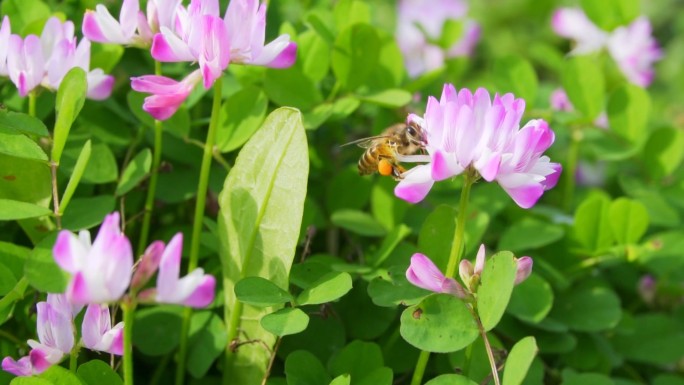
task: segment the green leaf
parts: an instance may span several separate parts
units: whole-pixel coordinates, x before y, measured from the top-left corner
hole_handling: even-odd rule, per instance
[[[70,178],[66,188],[59,203],[60,203],[59,210],[59,214],[63,215],[68,206],[86,168],[90,158],[91,152],[91,142],[89,139],[84,145],[79,155]]]
[[[44,123],[39,119],[23,113],[19,113],[0,109],[0,128],[16,131],[28,135],[36,135],[42,137],[46,137],[50,135]]]
[[[104,217],[115,209],[116,205],[115,197],[110,196],[93,196],[89,197],[73,199],[69,211],[65,213],[62,219],[62,224],[64,229],[68,229],[74,231],[91,228],[101,223]]]
[[[253,87],[247,87],[234,94],[223,103],[222,108],[222,120],[217,133],[216,143],[221,152],[227,152],[232,151],[242,146],[256,131],[262,123],[266,115],[268,100],[265,95],[259,88]]]
[[[302,62],[302,72],[315,83],[321,82],[329,72],[330,64],[330,52],[332,41],[329,43],[317,33],[313,30],[308,30],[298,36],[298,55]]]
[[[516,97],[524,99],[529,105],[533,105],[536,97],[538,86],[538,79],[533,66],[526,60],[519,56],[510,55],[496,60],[493,69],[495,81],[501,93],[512,92]]]
[[[647,125],[650,113],[651,103],[648,93],[643,89],[634,85],[626,84],[611,94],[607,107],[607,112],[610,129],[628,141],[632,144],[637,145],[644,141],[647,135]]]
[[[341,31],[347,27],[357,23],[370,23],[371,21],[370,9],[369,4],[363,1],[353,0],[340,0],[335,6],[333,11],[335,20],[335,24],[338,31]]]
[[[657,313],[652,312],[639,315],[634,317],[634,331],[630,333],[617,333],[611,337],[611,343],[616,351],[623,355],[626,360],[660,366],[666,366],[673,365],[684,356],[684,333],[679,322],[673,318],[671,314]]]
[[[650,174],[654,179],[660,179],[671,175],[679,166],[684,158],[684,134],[681,130],[670,127],[663,127],[653,132],[649,138],[644,148],[642,158],[647,167]]]
[[[189,373],[195,378],[203,378],[213,365],[214,361],[224,353],[228,343],[226,329],[221,317],[209,311],[203,311],[193,314],[191,319],[189,345],[187,360],[187,368]]]
[[[43,239],[30,253],[25,265],[25,275],[31,285],[38,290],[43,292],[60,293],[64,292],[67,282],[67,274],[61,270],[54,260],[52,252],[52,249],[56,239],[57,233],[52,233]]]
[[[622,312],[619,298],[612,289],[598,282],[588,282],[571,289],[564,293],[560,294],[551,313],[554,318],[560,320],[573,330],[588,332],[595,332],[609,329],[617,325],[622,315]]]
[[[77,375],[85,385],[122,385],[123,383],[121,378],[110,366],[110,365],[100,360],[94,359],[79,366],[77,370]]]
[[[613,238],[610,220],[610,200],[604,196],[600,195],[587,198],[580,204],[575,213],[573,229],[576,237],[588,250],[596,253],[611,246],[613,242]]]
[[[262,327],[266,330],[280,337],[299,333],[303,331],[307,328],[309,321],[309,316],[301,310],[297,308],[284,308],[267,315],[262,318],[260,322]]]
[[[510,302],[507,309],[509,313],[524,321],[535,323],[541,322],[547,315],[552,307],[554,299],[554,294],[550,284],[537,274],[533,273],[524,281],[515,287],[512,294]]]
[[[354,384],[359,385],[393,385],[393,372],[391,368],[385,367],[381,367],[375,369],[367,375],[363,377],[358,381],[353,381]]]
[[[296,301],[299,305],[321,304],[333,301],[341,297],[349,291],[352,287],[352,280],[350,275],[345,272],[332,272],[325,275],[321,278],[309,288],[301,292]]]
[[[444,374],[436,377],[425,383],[425,385],[476,385],[478,384],[468,378],[458,374]]]
[[[368,287],[368,294],[375,305],[386,307],[395,307],[400,304],[405,305],[413,305],[419,302],[426,294],[425,290],[417,287],[409,283],[405,276],[406,266],[392,266],[388,271],[388,277],[381,276],[376,278],[371,281]]]
[[[12,33],[22,33],[25,27],[34,22],[47,19],[51,14],[51,10],[43,1],[37,0],[2,0],[2,14],[10,16],[12,29]]]
[[[485,265],[481,278],[481,285],[478,290],[477,295],[477,308],[482,324],[486,331],[493,329],[499,322],[505,311],[512,293],[516,274],[517,266],[513,254],[509,252],[504,251],[496,254],[486,261]]]
[[[0,220],[15,220],[45,216],[53,214],[49,208],[30,203],[6,199],[0,199]]]
[[[628,24],[634,19],[640,15],[640,8],[641,2],[637,0],[605,0],[599,1],[585,0],[581,0],[581,6],[589,18],[602,29],[609,31],[617,27]]]
[[[611,203],[609,211],[610,223],[614,238],[621,245],[637,243],[648,229],[649,219],[648,213],[646,207],[638,201],[622,197]]]
[[[101,68],[106,73],[110,73],[118,63],[123,55],[124,51],[124,46],[117,44],[93,44],[91,47],[90,68]]]
[[[399,108],[405,106],[411,101],[412,97],[411,93],[402,89],[388,89],[372,94],[363,96],[359,96],[360,100],[388,108]]]
[[[385,334],[394,324],[396,320],[397,312],[395,308],[384,307],[380,307],[374,304],[368,293],[368,284],[363,280],[357,280],[353,289],[334,305],[336,311],[343,322],[348,339],[373,340]]]
[[[147,175],[150,171],[152,160],[152,154],[150,149],[145,148],[135,156],[125,168],[117,186],[116,193],[117,196],[122,196],[139,184]]]
[[[182,308],[171,306],[155,306],[157,307],[146,308],[136,311],[135,316],[135,326],[133,329],[133,345],[144,354],[151,356],[161,356],[169,353],[177,347],[180,339],[180,332],[182,321]]]
[[[560,385],[584,385],[588,384],[595,385],[614,385],[614,382],[608,377],[602,374],[592,373],[580,373],[567,376]]]
[[[583,114],[588,119],[595,119],[603,109],[605,91],[604,78],[599,65],[593,57],[585,56],[571,56],[565,63],[562,70],[562,84],[573,106]]]
[[[370,179],[360,177],[355,166],[354,169],[347,168],[333,176],[329,182],[326,194],[326,205],[330,212],[334,212],[343,209],[351,209],[362,210],[368,202],[372,186]],[[359,150],[358,155],[361,156],[363,150]],[[354,191],[354,194],[350,194],[349,191]]]
[[[288,385],[316,385],[327,384],[332,380],[320,360],[313,354],[305,350],[298,350],[287,355],[285,362],[285,372]]]
[[[42,161],[47,161],[47,156],[40,146],[27,136],[12,128],[0,125],[0,153],[20,158],[37,160]]]
[[[108,145],[96,142],[92,147],[90,158],[83,172],[81,182],[91,184],[101,184],[115,182],[118,177],[118,167],[116,159],[112,151]],[[70,142],[64,150],[62,162],[60,166],[60,172],[74,174],[82,149],[82,144],[75,142]]]
[[[331,381],[329,385],[350,385],[351,381],[350,375],[348,374],[342,374]]]
[[[422,253],[426,255],[443,271],[445,270],[448,262],[451,246],[453,239],[450,235],[455,233],[457,211],[453,207],[446,205],[440,205],[433,210],[425,220],[421,227],[418,237],[418,248]]]
[[[54,384],[65,385],[82,385],[82,382],[77,375],[69,370],[58,365],[51,366],[44,372],[39,375],[40,378],[47,380]]]
[[[538,349],[536,343],[535,338],[530,336],[531,337],[526,337],[516,343],[511,350],[506,360],[506,364],[503,377],[503,385],[519,385],[523,383],[532,362],[537,353]]]
[[[345,209],[335,211],[331,216],[331,222],[335,225],[360,235],[372,237],[377,237],[386,235],[387,231],[383,226],[374,219],[371,215],[359,210],[352,210]]]
[[[0,296],[4,296],[12,290],[13,290],[18,281],[15,277],[11,269],[3,264],[4,260],[0,259]]]
[[[276,104],[282,106],[291,106],[299,109],[303,111],[308,111],[323,102],[323,97],[316,84],[297,67],[294,66],[287,69],[267,69],[264,81],[264,91],[270,100]],[[297,90],[297,92],[292,92],[292,90]]]
[[[55,383],[51,382],[51,381],[36,377],[15,377],[10,383],[10,385],[55,385]]]
[[[234,289],[237,299],[242,302],[259,307],[267,307],[285,303],[293,300],[293,298],[289,293],[282,289],[272,282],[266,279],[259,277],[247,277],[237,282]]]
[[[326,43],[331,46],[333,45],[335,37],[332,31],[327,26],[333,24],[327,20],[330,13],[325,11],[321,9],[312,9],[307,15],[305,20],[306,24],[312,28],[322,38],[323,38]]]
[[[389,258],[392,252],[403,239],[411,233],[411,229],[407,226],[401,223],[400,225],[391,230],[385,238],[379,248],[368,260],[373,266],[378,267],[388,258]]]
[[[330,373],[335,376],[347,373],[351,376],[352,383],[356,383],[363,378],[370,374],[375,370],[383,366],[383,359],[382,352],[379,346],[375,343],[356,340],[350,343],[346,346],[335,356],[330,361],[328,365]]]
[[[345,89],[352,91],[364,84],[373,70],[378,60],[378,56],[380,48],[380,40],[376,31],[373,27],[367,24],[353,24],[342,30],[336,39],[332,54],[332,69],[337,79]]]
[[[565,232],[562,226],[553,224],[533,218],[527,217],[508,227],[502,234],[498,245],[498,249],[516,252],[539,248],[553,243],[562,238]]]
[[[419,349],[432,352],[443,353],[457,351],[466,347],[478,337],[479,333],[477,325],[470,311],[462,300],[448,294],[437,294],[427,297],[417,305],[411,306],[404,310],[401,317],[400,335],[410,344]]]
[[[72,125],[82,108],[84,104],[86,96],[87,86],[86,74],[84,70],[79,67],[74,67],[64,76],[57,93],[55,109],[56,109],[56,118],[53,136],[52,159],[58,165]]]
[[[307,142],[299,111],[288,108],[280,108],[270,114],[262,126],[245,145],[240,152],[219,196],[220,211],[218,221],[218,230],[221,262],[223,266],[226,315],[224,319],[235,320],[227,326],[230,340],[248,335],[250,339],[260,339],[264,344],[246,344],[231,355],[224,369],[228,374],[227,381],[236,384],[243,383],[248,384],[261,381],[271,354],[263,345],[271,346],[275,341],[275,336],[260,327],[259,320],[270,311],[248,305],[239,306],[234,291],[235,283],[246,276],[259,276],[269,280],[280,287],[287,287],[289,274],[299,237],[309,170]]]

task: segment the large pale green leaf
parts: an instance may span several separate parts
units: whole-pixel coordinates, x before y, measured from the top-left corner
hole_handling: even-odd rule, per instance
[[[481,284],[477,294],[477,309],[482,322],[483,327],[488,331],[494,328],[504,314],[512,293],[516,272],[516,264],[512,253],[504,251],[496,254],[491,258],[486,261],[484,269],[482,273]]]
[[[308,176],[308,148],[304,129],[299,111],[289,108],[281,108],[269,115],[263,125],[245,145],[239,154],[227,178],[219,198],[221,208],[219,218],[220,255],[224,273],[225,319],[230,321],[227,326],[230,340],[237,338],[257,339],[268,345],[275,343],[275,336],[262,328],[258,320],[275,308],[259,308],[238,302],[234,292],[234,284],[244,277],[259,276],[267,279],[285,290],[288,285],[288,276],[299,236]],[[234,351],[229,351],[224,369],[227,383],[244,384],[259,383],[266,369],[271,353],[260,344],[244,344]]]
[[[56,116],[52,152],[52,160],[57,163],[59,162],[71,128],[72,124],[80,112],[84,104],[86,95],[87,87],[86,73],[80,67],[74,67],[65,76],[60,85],[56,99]]]

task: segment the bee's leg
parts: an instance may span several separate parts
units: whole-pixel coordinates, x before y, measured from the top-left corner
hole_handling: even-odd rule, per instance
[[[392,177],[397,181],[399,181],[403,179],[402,174],[407,171],[406,170],[405,168],[398,164],[394,164],[393,166],[394,166],[392,170]]]

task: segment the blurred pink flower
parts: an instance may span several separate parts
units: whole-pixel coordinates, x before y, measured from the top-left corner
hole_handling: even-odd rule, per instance
[[[0,76],[8,76],[7,59],[9,48],[9,41],[11,30],[10,20],[8,16],[4,16],[0,28]]]
[[[96,100],[106,99],[111,93],[115,78],[106,74],[100,69],[90,70],[90,42],[84,38],[78,45],[74,34],[74,24],[68,21],[62,22],[56,17],[52,17],[47,20],[40,37],[33,35],[28,35],[24,38],[17,35],[10,35],[10,27],[9,18],[5,17],[0,32],[0,75],[7,74],[18,89],[20,96],[25,96],[37,87],[42,86],[51,90],[57,90],[67,72],[75,67],[79,67],[86,71],[88,84],[87,97]],[[2,58],[5,51],[6,60]],[[2,71],[6,67],[6,73]]]
[[[606,48],[625,76],[632,83],[644,87],[649,86],[654,77],[653,63],[662,58],[663,53],[657,42],[652,36],[651,26],[649,20],[643,16],[636,19],[626,26],[621,26],[610,32],[604,31],[597,27],[584,13],[581,9],[569,8],[560,8],[553,14],[552,27],[557,34],[575,41],[577,45],[570,54],[587,54]]]
[[[106,303],[116,301],[122,297],[129,285],[133,263],[133,255],[131,245],[129,241],[119,228],[119,213],[115,212],[106,216],[94,241],[91,246],[90,235],[89,231],[81,231],[78,236],[68,231],[61,231],[53,248],[53,253],[55,260],[60,267],[72,275],[66,290],[66,295],[70,302],[76,304]]]
[[[60,362],[64,356],[70,354],[74,344],[74,334],[72,320],[71,307],[58,309],[59,304],[65,304],[67,301],[51,299],[49,293],[47,302],[40,302],[36,305],[37,317],[37,327],[38,341],[28,339],[28,344],[31,348],[30,354],[16,361],[10,357],[5,357],[2,362],[2,369],[18,376],[28,376],[41,373],[51,366]],[[57,304],[54,307],[51,303]]]
[[[466,294],[461,285],[452,278],[446,277],[432,261],[423,254],[417,253],[412,256],[410,265],[406,272],[406,277],[409,282],[414,285],[421,288],[438,293],[444,293],[451,294],[460,298],[465,298]]]
[[[112,354],[119,355],[123,355],[123,333],[124,323],[120,322],[113,327],[111,325],[110,311],[107,305],[95,304],[89,304],[86,310],[82,325],[82,340],[85,347],[92,350],[106,352]]]
[[[411,77],[415,77],[425,72],[442,67],[446,58],[472,55],[471,54],[480,37],[480,26],[472,20],[466,18],[468,7],[467,2],[460,0],[399,0],[398,5],[398,12],[396,38],[404,58],[406,68]],[[445,49],[435,44],[434,41],[439,39],[442,35],[444,25],[447,20],[455,20],[463,23],[462,37],[450,47]]]
[[[490,182],[496,180],[521,208],[531,208],[545,191],[555,186],[561,171],[560,164],[550,162],[549,157],[541,154],[554,142],[554,134],[545,121],[540,119],[530,121],[520,129],[520,121],[525,108],[524,100],[515,98],[513,94],[495,95],[492,101],[488,92],[480,87],[473,95],[467,88],[457,92],[453,85],[446,83],[440,100],[429,96],[424,119],[412,114],[408,118],[424,128],[427,138],[426,150],[430,156],[404,157],[401,161],[425,161],[429,163],[416,166],[403,174],[403,178],[395,188],[395,196],[414,204],[424,199],[434,183],[460,174],[469,168],[477,171],[482,178]]]
[[[572,112],[575,110],[573,105],[570,101],[565,91],[561,88],[556,88],[552,93],[550,97],[550,104],[552,109],[556,111]],[[605,111],[602,111],[594,120],[594,125],[599,128],[607,129],[609,127],[609,123],[607,115]]]
[[[146,93],[151,93],[152,95],[146,98],[142,108],[154,118],[158,120],[165,120],[171,117],[183,103],[193,89],[202,79],[201,71],[198,69],[189,74],[186,78],[179,82],[165,76],[148,75],[131,78],[131,86],[133,90]]]
[[[520,258],[516,258],[517,268],[516,272],[515,285],[519,284],[528,278],[532,272],[533,262],[532,258],[528,256],[524,256]]]
[[[216,282],[214,277],[204,273],[203,268],[197,268],[184,277],[179,278],[183,238],[182,233],[177,233],[166,246],[162,254],[157,279],[156,288],[148,289],[140,293],[140,300],[151,300],[162,303],[178,304],[197,308],[206,307],[214,300]]]
[[[145,285],[158,269],[165,246],[162,241],[155,241],[149,245],[140,259],[131,281],[131,288],[135,290],[142,288]]]

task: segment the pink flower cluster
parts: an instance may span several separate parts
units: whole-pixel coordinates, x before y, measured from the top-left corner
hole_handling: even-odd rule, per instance
[[[78,236],[68,231],[61,231],[53,248],[53,254],[57,265],[72,275],[64,294],[48,294],[47,301],[39,303],[37,309],[37,325],[39,342],[31,340],[27,343],[32,349],[29,355],[16,361],[8,356],[2,362],[2,369],[19,376],[27,376],[41,373],[50,366],[59,363],[74,347],[74,319],[85,305],[87,306],[81,329],[82,345],[90,349],[120,355],[123,351],[122,335],[124,326],[123,321],[112,327],[109,309],[106,303],[115,302],[121,299],[129,288],[134,292],[141,290],[158,270],[156,286],[141,291],[137,296],[137,301],[176,304],[200,308],[208,306],[214,300],[216,280],[213,276],[205,274],[202,268],[196,269],[184,277],[180,277],[180,269],[182,246],[182,233],[176,234],[167,245],[160,241],[153,242],[146,250],[135,272],[131,274],[133,267],[133,254],[130,242],[119,228],[119,214],[115,212],[105,217],[95,240],[91,243],[89,231],[81,231]]]
[[[405,61],[405,65],[410,76],[415,77],[425,72],[442,67],[447,58],[463,56],[469,56],[473,50],[480,37],[480,26],[475,22],[466,18],[468,6],[464,0],[399,0],[398,5],[398,15],[396,37]],[[444,24],[448,20],[454,20],[463,22],[463,28],[462,37],[446,50],[433,43],[437,40],[442,36]]]
[[[41,373],[51,366],[62,361],[65,355],[69,355],[74,347],[75,335],[74,320],[83,307],[70,303],[64,294],[48,294],[46,302],[40,302],[36,305],[38,341],[29,340],[28,344],[31,348],[29,354],[15,361],[12,357],[5,357],[2,362],[2,369],[17,376],[29,376]],[[123,353],[123,323],[119,323],[112,328],[109,308],[105,305],[89,304],[83,318],[81,331],[82,345],[89,349],[119,355]]]
[[[40,36],[30,34],[24,38],[15,34],[11,34],[10,18],[5,15],[0,28],[0,76],[8,76],[17,88],[21,96],[25,96],[37,87],[42,86],[51,90],[56,90],[69,70],[75,67],[79,67],[86,71],[88,84],[87,97],[91,99],[100,100],[106,99],[111,93],[114,82],[114,77],[104,74],[103,69],[90,70],[90,42],[87,38],[78,43],[74,35],[74,25],[71,21],[61,22],[56,16],[48,19]]]
[[[472,293],[476,292],[480,281],[480,277],[485,266],[485,246],[481,245],[477,254],[474,268],[470,261],[465,259],[460,262],[459,269],[459,274],[465,286],[465,288],[454,279],[450,277],[446,277],[432,261],[428,257],[423,254],[417,253],[412,256],[410,265],[406,272],[406,277],[409,282],[416,286],[433,292],[450,294],[461,298],[465,298]],[[531,273],[533,264],[532,258],[527,256],[516,259],[517,268],[515,282],[516,285],[528,278]]]
[[[161,76],[149,75],[132,78],[132,88],[137,91],[153,94],[146,98],[143,108],[156,119],[165,120],[174,114],[200,80],[205,88],[209,89],[230,63],[258,65],[284,69],[295,63],[297,47],[286,34],[265,45],[265,30],[266,6],[257,0],[232,0],[221,18],[218,0],[192,0],[187,8],[178,0],[149,0],[147,10],[147,17],[140,11],[138,0],[124,0],[118,22],[102,5],[98,5],[95,11],[88,11],[84,19],[83,30],[85,36],[95,41],[108,43],[129,44],[144,46],[151,43],[151,54],[154,59],[161,62],[198,62],[199,68],[180,81]]]
[[[662,56],[662,51],[657,42],[652,36],[651,26],[649,20],[643,16],[636,19],[627,26],[621,26],[610,32],[602,30],[587,17],[581,9],[571,8],[560,8],[553,14],[552,27],[557,34],[575,41],[577,45],[570,54],[586,54],[598,51],[605,47],[627,79],[632,83],[644,87],[649,86],[654,77],[653,63],[659,60]]]
[[[561,164],[550,162],[549,156],[542,155],[555,140],[554,134],[545,121],[540,119],[530,121],[520,129],[520,123],[525,107],[524,100],[515,98],[514,94],[495,95],[493,101],[485,89],[480,88],[473,94],[468,89],[456,90],[452,84],[445,84],[440,101],[430,96],[424,117],[410,114],[408,120],[421,126],[425,132],[428,155],[403,157],[403,161],[425,161],[429,164],[418,165],[407,171],[395,189],[395,195],[411,203],[419,202],[425,197],[435,182],[456,176],[472,168],[485,180],[489,182],[496,180],[521,208],[531,208],[545,191],[555,186],[561,171]]]

